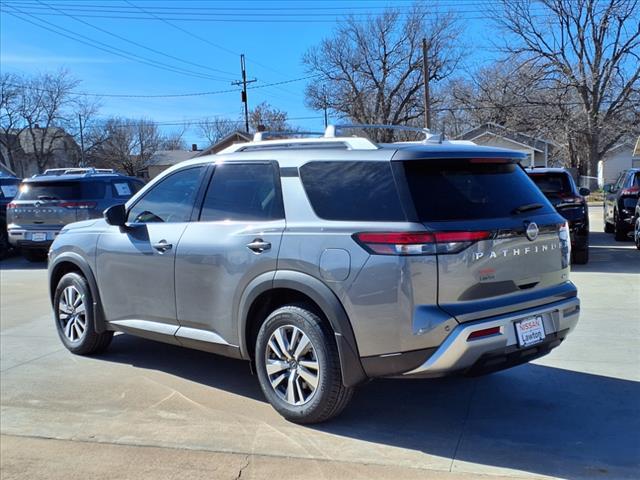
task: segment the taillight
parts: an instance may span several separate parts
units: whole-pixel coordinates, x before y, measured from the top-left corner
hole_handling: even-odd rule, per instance
[[[640,192],[640,187],[636,186],[631,186],[633,187],[626,188],[621,191],[621,195],[634,195]]]
[[[9,202],[11,203],[7,204],[6,208],[9,209],[13,209],[18,207],[19,206],[15,203],[13,202]]]
[[[364,248],[372,254],[387,255],[430,255],[438,253],[444,254],[460,252],[479,240],[491,238],[491,232],[485,231],[452,231],[450,232],[363,232],[354,234],[353,238]]]
[[[96,207],[96,202],[63,202],[58,205],[64,208],[75,209],[91,209]]]

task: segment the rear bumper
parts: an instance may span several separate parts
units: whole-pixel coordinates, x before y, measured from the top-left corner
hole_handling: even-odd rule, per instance
[[[484,368],[495,370],[512,366],[542,356],[557,346],[576,325],[579,317],[580,305],[578,297],[569,299],[538,307],[490,318],[458,325],[441,345],[419,366],[405,373],[404,376],[427,377],[434,377],[463,372],[473,373]],[[546,337],[542,343],[528,347],[519,348],[514,323],[520,320],[537,315],[542,315]],[[472,332],[498,326],[500,332],[490,336],[468,340]]]
[[[26,229],[22,228],[8,227],[7,230],[9,242],[15,247],[23,248],[44,249],[48,249],[59,233],[62,227],[59,229],[44,228],[40,230],[34,229]],[[37,237],[33,237],[35,233]],[[44,233],[44,239],[40,239],[43,237]]]

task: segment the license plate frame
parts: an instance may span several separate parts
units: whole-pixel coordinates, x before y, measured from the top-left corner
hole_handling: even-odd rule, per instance
[[[539,314],[528,317],[515,322],[514,325],[518,346],[522,348],[536,345],[543,342],[546,336],[546,333],[544,327],[543,315]]]
[[[42,242],[47,240],[47,232],[33,232],[31,235],[31,241],[38,242]]]

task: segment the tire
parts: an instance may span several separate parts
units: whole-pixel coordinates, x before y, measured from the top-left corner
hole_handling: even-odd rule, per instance
[[[636,222],[634,234],[634,240],[636,247],[636,248],[640,250],[640,218],[636,220]]]
[[[605,221],[604,226],[604,232],[607,233],[614,233],[615,229],[615,226]]]
[[[615,214],[614,216],[614,220],[615,224],[614,225],[615,229],[614,232],[614,237],[616,241],[623,241],[627,240],[628,234],[628,230],[625,225],[621,222],[619,220]]]
[[[259,382],[265,396],[274,408],[287,420],[301,424],[319,423],[331,419],[342,412],[351,398],[354,390],[343,385],[338,352],[332,330],[323,319],[306,307],[289,305],[277,309],[268,316],[258,332],[255,351],[255,361]],[[296,348],[303,344],[306,337],[309,343],[308,347],[297,353]],[[284,349],[279,347],[278,333],[285,339]],[[270,360],[271,372],[267,371],[267,360]],[[291,349],[287,348],[291,342]],[[313,390],[313,383],[317,384]]]
[[[577,264],[587,264],[589,259],[589,250],[587,246],[586,248],[578,250],[574,250],[572,254],[573,255],[573,259],[572,263]]]
[[[7,257],[10,249],[10,245],[8,240],[8,236],[6,228],[2,229],[2,222],[0,222],[0,261],[6,257]]]
[[[39,263],[47,261],[47,251],[38,249],[24,249],[22,253],[25,258],[30,262],[35,263]]]
[[[58,334],[65,347],[74,354],[87,355],[98,353],[106,349],[109,345],[113,337],[113,332],[97,333],[94,328],[93,301],[89,286],[85,278],[77,273],[68,273],[61,278],[57,285],[54,297],[54,315]]]

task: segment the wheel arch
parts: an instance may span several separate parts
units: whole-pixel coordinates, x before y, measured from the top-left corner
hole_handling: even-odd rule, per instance
[[[49,290],[50,300],[53,306],[54,297],[56,288],[61,278],[68,273],[75,272],[80,274],[86,279],[91,291],[93,302],[92,306],[93,310],[94,328],[97,333],[101,333],[108,330],[104,317],[100,296],[96,280],[89,264],[83,257],[76,253],[72,252],[66,252],[57,256],[53,262],[49,265]]]
[[[280,306],[293,303],[306,303],[326,319],[333,330],[338,350],[344,386],[350,387],[361,383],[367,378],[362,367],[353,331],[345,310],[340,301],[327,285],[308,274],[292,271],[277,271],[261,275],[249,283],[242,296],[238,310],[238,337],[242,358],[252,359],[254,342],[259,328],[268,314]]]

